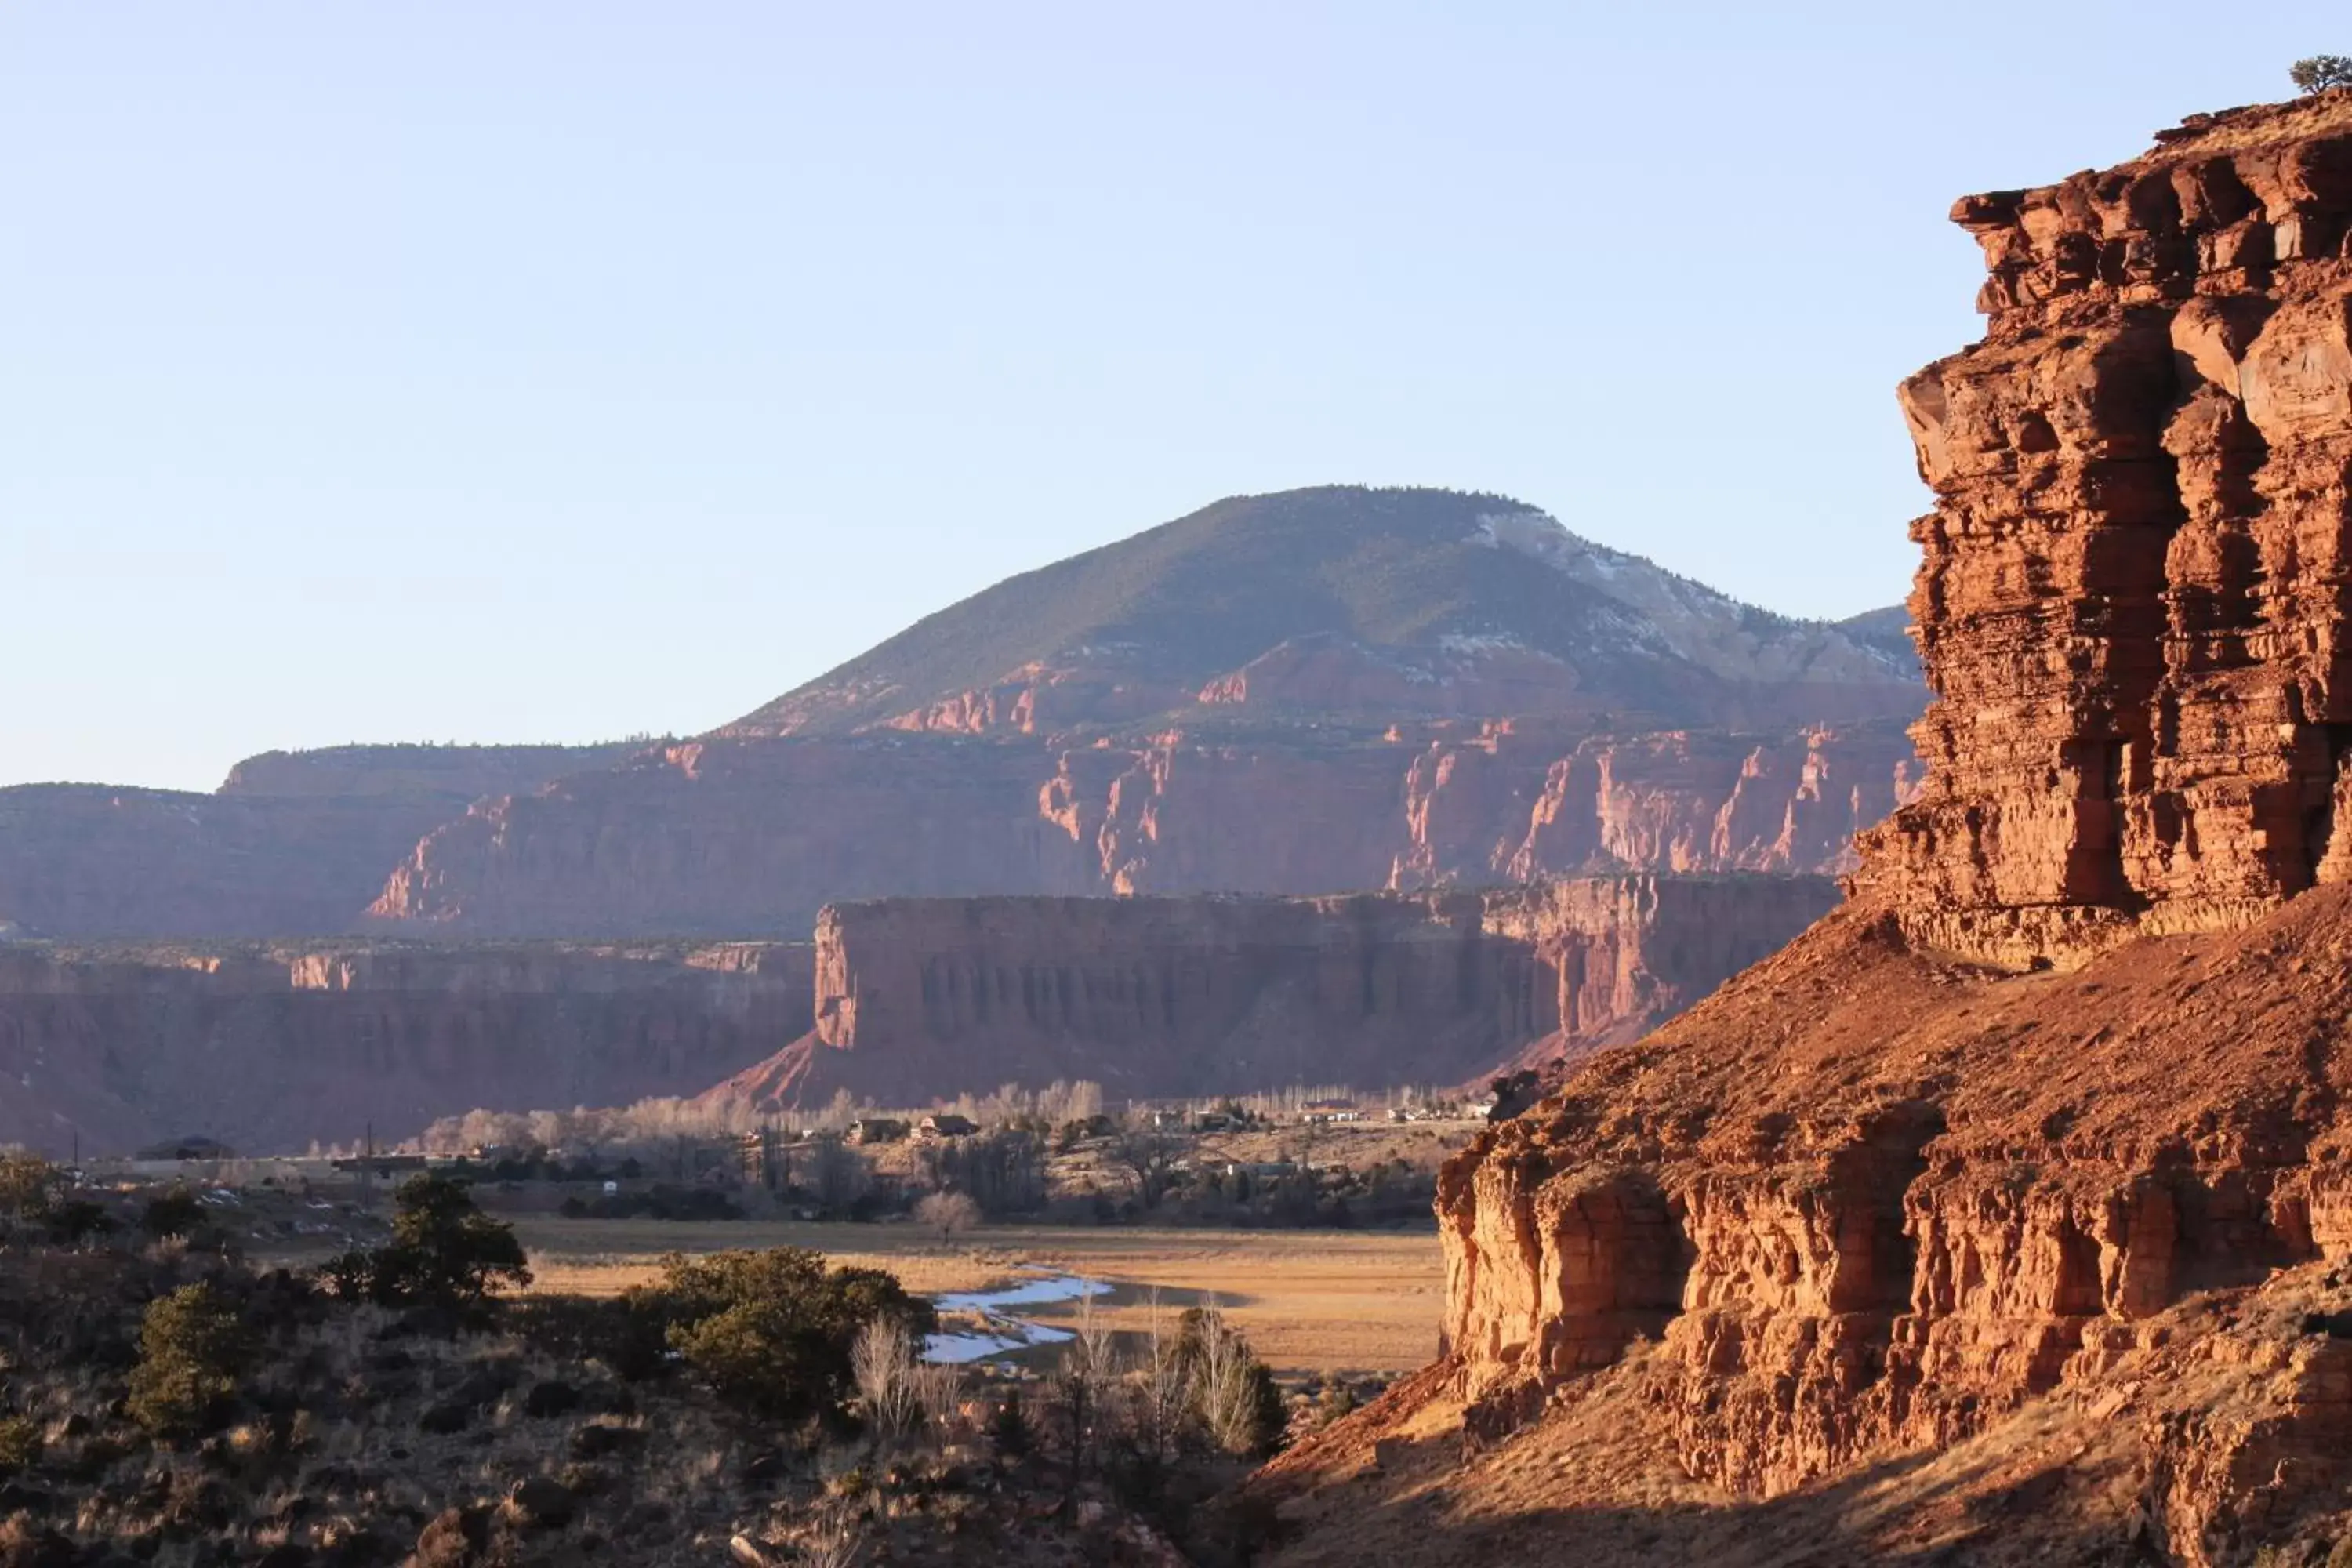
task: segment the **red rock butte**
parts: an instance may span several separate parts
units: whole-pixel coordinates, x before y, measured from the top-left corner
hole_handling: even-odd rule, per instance
[[[1824,877],[1622,877],[1472,892],[1344,895],[1314,899],[1192,898],[888,900],[829,906],[816,926],[814,1028],[771,1058],[709,1092],[706,1102],[761,1110],[820,1107],[839,1091],[887,1105],[914,1105],[1005,1083],[1092,1079],[1116,1099],[1178,1099],[1320,1081],[1371,1088],[1482,1084],[1498,1069],[1576,1058],[1644,1033],[1792,937],[1838,902],[1836,886]]]

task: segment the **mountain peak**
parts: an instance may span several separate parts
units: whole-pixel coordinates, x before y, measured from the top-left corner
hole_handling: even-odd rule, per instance
[[[1916,663],[1882,639],[1775,615],[1579,535],[1541,510],[1506,496],[1436,489],[1331,486],[1223,500],[1185,517],[1003,582],[936,614],[727,728],[737,735],[840,733],[876,729],[1060,732],[1214,717],[1319,722],[1579,711],[1638,713],[1666,723],[1764,722],[1915,711],[1920,700]]]

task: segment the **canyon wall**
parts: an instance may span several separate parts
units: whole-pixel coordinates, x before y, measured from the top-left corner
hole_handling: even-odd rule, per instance
[[[404,945],[327,944],[84,949],[0,946],[0,1144],[120,1153],[159,1139],[205,1135],[246,1152],[300,1151],[314,1140],[353,1144],[370,1129],[384,1142],[414,1135],[435,1119],[482,1107],[520,1110],[622,1105],[647,1097],[691,1095],[769,1055],[807,1028],[814,1000],[807,944],[656,944],[604,948],[517,942],[447,949]]]
[[[2346,887],[2352,697],[2344,663],[2352,422],[2352,93],[2193,121],[2139,162],[2040,190],[1967,199],[1955,211],[1991,261],[1986,341],[1905,384],[1903,404],[1939,508],[1914,530],[1925,554],[1911,605],[1937,700],[1916,731],[1929,769],[1923,795],[1868,836],[1849,905],[1644,1041],[1594,1058],[1558,1095],[1486,1135],[1446,1169],[1438,1200],[1449,1271],[1446,1373],[1468,1456],[1586,1422],[1619,1444],[1651,1443],[1719,1500],[1907,1474],[1927,1449],[1973,1454],[1937,1472],[1991,1519],[2067,1514],[2109,1549],[2185,1564],[2313,1560],[2351,1523],[2352,1351],[2336,1316],[2352,1249],[2352,1149],[2340,1111],[2352,1089],[2352,887]],[[1599,1461],[1568,1457],[1554,1507],[1626,1503],[1583,1481]],[[1953,1525],[1948,1561],[2000,1562],[1997,1536]]]
[[[390,879],[373,912],[390,926],[461,933],[801,932],[825,902],[887,896],[1258,893],[1486,885],[1596,873],[1837,872],[1849,868],[1852,836],[1907,797],[1915,785],[1910,743],[1892,721],[1763,735],[1693,731],[1605,736],[1563,721],[1427,725],[1365,735],[1185,735],[1076,748],[1022,742],[978,742],[923,735],[697,742],[646,754],[616,770],[574,775],[536,794],[485,802],[425,839]]]
[[[1362,894],[1315,899],[1193,898],[890,900],[828,907],[817,925],[815,1029],[782,1055],[718,1090],[713,1099],[773,1108],[820,1105],[840,1089],[887,1104],[915,1105],[1014,1080],[1035,1088],[1057,1079],[1097,1080],[1116,1098],[1200,1098],[1308,1083],[1346,1083],[1360,1089],[1470,1083],[1506,1065],[1577,1055],[1641,1033],[1782,944],[1836,902],[1835,886],[1822,878],[1670,879],[1643,876],[1560,882],[1489,893]]]
[[[387,872],[427,833],[479,797],[531,789],[558,773],[608,765],[627,754],[627,747],[384,747],[268,753],[238,764],[216,795],[77,784],[31,785],[0,789],[0,931],[65,940],[268,938],[349,931],[357,926]]]

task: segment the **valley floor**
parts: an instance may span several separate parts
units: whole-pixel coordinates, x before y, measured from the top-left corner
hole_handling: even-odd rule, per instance
[[[1423,1366],[1435,1356],[1444,1298],[1443,1260],[1434,1233],[988,1226],[943,1246],[937,1236],[908,1225],[851,1225],[747,1221],[688,1224],[517,1216],[516,1228],[530,1255],[538,1290],[604,1296],[654,1279],[665,1252],[790,1246],[815,1248],[837,1262],[886,1268],[919,1292],[966,1291],[1003,1283],[1029,1268],[1047,1268],[1105,1280],[1118,1288],[1103,1306],[1114,1329],[1140,1331],[1148,1320],[1152,1290],[1170,1313],[1213,1297],[1276,1373],[1286,1377],[1328,1372],[1398,1373]],[[1075,1309],[1066,1304],[1041,1309],[1033,1315],[1044,1322],[1066,1321]]]

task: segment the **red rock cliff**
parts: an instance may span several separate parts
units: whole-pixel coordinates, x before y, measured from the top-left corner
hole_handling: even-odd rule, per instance
[[[1466,1082],[1515,1059],[1576,1054],[1637,1034],[1786,941],[1836,900],[1826,879],[1750,877],[1697,879],[1634,877],[1566,882],[1490,894],[1357,895],[1319,899],[1165,898],[887,900],[829,907],[818,924],[816,1028],[781,1057],[719,1090],[718,1098],[805,1107],[843,1089],[885,1103],[912,1105],[1013,1081],[1094,1079],[1118,1096],[1171,1098],[1246,1092],[1299,1083],[1346,1083],[1363,1089]]]
[[[538,943],[460,948],[376,947],[50,950],[0,947],[0,1142],[119,1152],[161,1138],[206,1134],[246,1152],[299,1151],[314,1141],[354,1142],[371,1124],[382,1141],[410,1136],[437,1118],[476,1109],[560,1109],[697,1093],[805,1031],[814,1002],[806,945],[737,944],[592,949]]]

